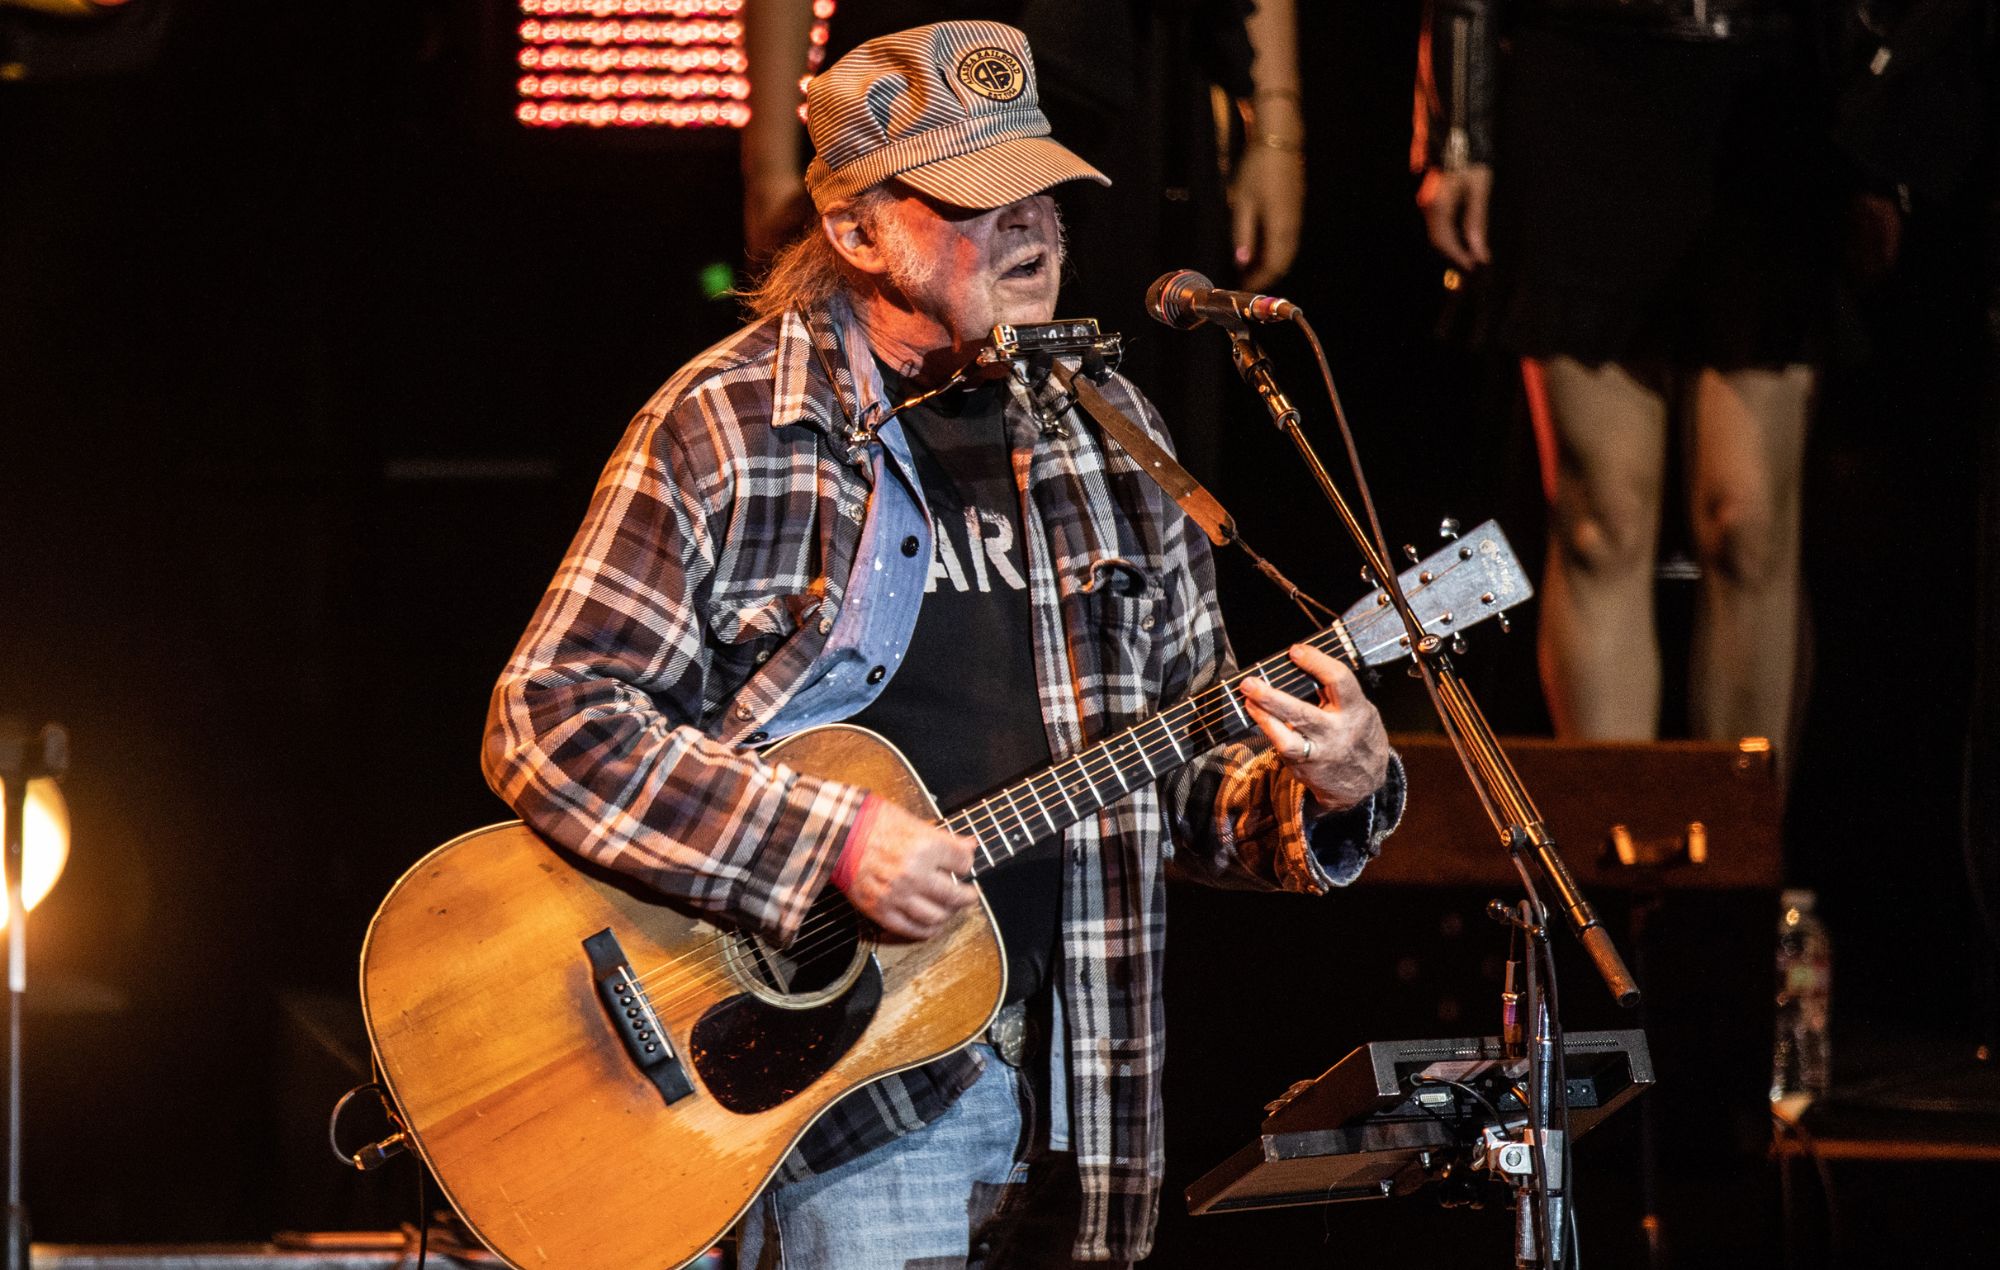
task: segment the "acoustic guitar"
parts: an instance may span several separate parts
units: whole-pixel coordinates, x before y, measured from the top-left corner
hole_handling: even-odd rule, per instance
[[[520,1270],[663,1270],[695,1259],[740,1217],[805,1130],[837,1100],[874,1080],[952,1052],[982,1035],[1004,998],[1005,957],[985,902],[962,911],[941,935],[919,943],[884,941],[829,887],[786,948],[696,917],[629,879],[581,860],[514,822],[467,833],[429,853],[396,883],[371,923],[360,960],[365,1025],[405,1133],[474,1235]],[[844,724],[812,729],[767,748],[767,761],[858,785],[975,840],[978,874],[1208,751],[1254,730],[1236,686],[1251,675],[1302,697],[1317,691],[1311,679],[1280,654],[956,812],[942,816],[903,756],[879,736]],[[1490,521],[1415,565],[1402,581],[1425,632],[1446,637],[1524,601],[1532,592],[1500,530]],[[1400,660],[1408,641],[1386,596],[1374,593],[1308,642],[1358,668]]]

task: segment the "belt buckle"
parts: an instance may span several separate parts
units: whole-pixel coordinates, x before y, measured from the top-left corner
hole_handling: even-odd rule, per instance
[[[999,1057],[1010,1066],[1020,1068],[1025,1060],[1028,1038],[1026,1002],[1015,1002],[1002,1007],[986,1031],[986,1039]]]

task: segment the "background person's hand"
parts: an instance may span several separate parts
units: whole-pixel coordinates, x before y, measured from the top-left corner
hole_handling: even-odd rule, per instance
[[[1299,248],[1305,195],[1305,170],[1299,154],[1257,144],[1253,139],[1240,158],[1229,194],[1232,215],[1235,258],[1245,290],[1260,291],[1276,283],[1292,266]]]
[[[1473,164],[1457,170],[1429,168],[1416,196],[1433,246],[1459,268],[1470,271],[1491,262],[1488,235],[1489,206],[1494,170],[1487,164]]]

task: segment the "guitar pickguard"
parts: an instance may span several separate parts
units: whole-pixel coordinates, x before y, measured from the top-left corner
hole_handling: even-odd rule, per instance
[[[795,1097],[828,1071],[856,1043],[873,1019],[882,999],[883,985],[879,966],[871,955],[853,984],[835,999],[806,1009],[784,1008],[745,992],[711,1006],[696,1022],[689,1037],[690,1058],[709,1094],[725,1109],[745,1116],[767,1111]]]

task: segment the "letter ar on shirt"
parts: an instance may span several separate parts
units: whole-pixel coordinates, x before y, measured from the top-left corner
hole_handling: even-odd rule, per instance
[[[968,505],[956,517],[941,508],[933,523],[935,554],[925,592],[936,592],[941,582],[960,592],[991,592],[996,585],[1012,591],[1025,591],[1026,581],[1021,569],[1013,520],[1003,513]]]

